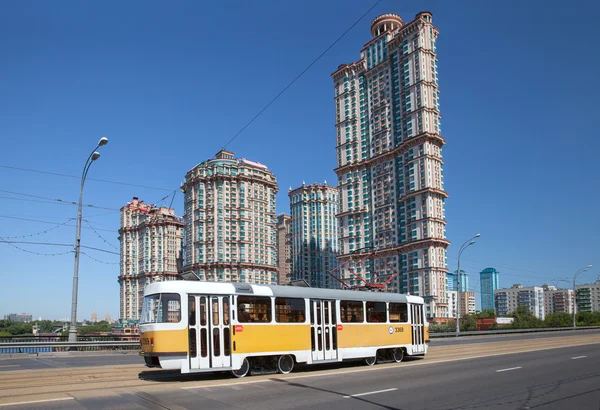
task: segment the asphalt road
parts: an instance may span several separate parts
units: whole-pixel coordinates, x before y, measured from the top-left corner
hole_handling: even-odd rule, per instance
[[[429,364],[425,360],[415,359],[394,367],[361,366],[316,373],[302,372],[284,377],[274,375],[267,378],[249,377],[229,384],[220,379],[209,385],[169,381],[146,387],[112,389],[108,391],[80,391],[54,401],[4,406],[8,409],[192,409],[198,408],[222,410],[238,409],[257,410],[286,409],[404,409],[456,410],[461,409],[600,409],[600,344],[590,344],[581,346]]]

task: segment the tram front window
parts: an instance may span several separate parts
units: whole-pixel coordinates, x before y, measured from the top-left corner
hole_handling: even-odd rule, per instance
[[[142,310],[141,324],[152,323],[177,323],[181,321],[181,306],[179,294],[163,293],[165,294],[159,294],[149,295],[144,298],[144,302]]]

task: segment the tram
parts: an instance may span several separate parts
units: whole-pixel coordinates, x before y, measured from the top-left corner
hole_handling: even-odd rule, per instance
[[[141,354],[147,366],[179,370],[183,373],[229,371],[238,378],[272,369],[282,373],[290,373],[296,364],[315,364],[359,359],[370,365],[384,361],[401,362],[406,355],[413,356],[426,355],[429,342],[429,326],[424,315],[424,302],[422,297],[390,293],[326,289],[292,286],[277,286],[224,282],[170,281],[150,284],[146,287],[140,329]]]

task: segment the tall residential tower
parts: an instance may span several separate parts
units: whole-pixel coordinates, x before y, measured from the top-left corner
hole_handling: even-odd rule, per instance
[[[265,165],[244,159],[236,159],[232,152],[222,150],[216,154],[216,158],[202,162],[187,172],[182,189],[185,195],[185,234],[184,271],[191,271],[202,280],[245,282],[268,284],[277,284],[276,208],[277,181],[275,177]]]
[[[361,249],[375,250],[375,256],[361,275],[373,280],[374,273],[388,272],[389,267],[400,273],[391,284],[392,291],[419,295],[425,297],[427,316],[448,317],[446,287],[446,250],[449,244],[445,237],[444,201],[447,196],[443,186],[441,149],[446,140],[441,136],[436,51],[437,29],[433,26],[431,12],[420,12],[413,21],[405,24],[399,15],[387,14],[377,17],[371,24],[372,39],[362,48],[360,61],[341,65],[332,75],[335,87],[337,172],[341,207],[339,217],[340,231],[341,265],[350,258],[352,252]],[[342,268],[344,278],[351,278],[347,268]]]
[[[183,219],[175,215],[173,209],[145,204],[135,196],[132,201],[121,209],[119,236],[120,246],[120,275],[118,279],[120,287],[120,319],[136,321],[140,318],[143,301],[143,293],[146,285],[158,281],[174,280],[178,278],[177,260],[181,253],[183,233]]]
[[[292,237],[291,226],[291,218],[289,215],[281,214],[277,218],[277,244],[278,266],[279,271],[278,274],[279,284],[284,285],[288,284],[291,278],[292,270],[291,238]]]
[[[489,267],[480,272],[481,305],[481,310],[491,310],[495,309],[496,305],[495,300],[495,292],[499,287],[499,273],[496,269]]]
[[[316,183],[311,185],[304,185],[288,192],[290,200],[292,239],[292,260],[293,278],[297,280],[302,279],[306,280],[311,287],[327,288],[338,287],[337,283],[328,273],[337,268],[337,256],[339,255],[337,214],[339,210],[338,201],[338,188],[328,186],[326,183],[322,185]]]

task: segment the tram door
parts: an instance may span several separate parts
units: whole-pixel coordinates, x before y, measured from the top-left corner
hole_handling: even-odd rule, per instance
[[[312,361],[329,360],[333,360],[337,359],[337,318],[335,301],[327,300],[310,300],[311,334]]]
[[[218,296],[202,295],[200,296],[190,296],[188,301],[189,319],[189,331],[190,369],[231,368],[231,349],[230,326],[230,296]]]
[[[410,304],[411,308],[412,334],[413,353],[425,353],[424,334],[424,324],[423,305],[415,304]]]

